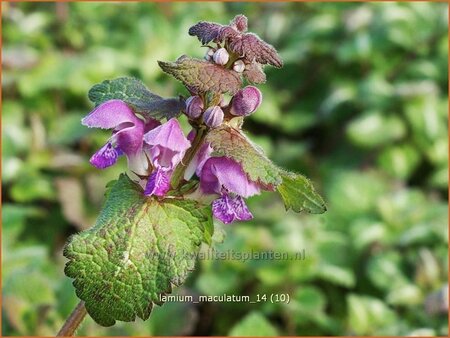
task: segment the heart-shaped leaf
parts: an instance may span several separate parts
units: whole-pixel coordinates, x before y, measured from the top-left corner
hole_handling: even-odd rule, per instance
[[[143,195],[141,187],[133,182],[125,175],[121,175],[108,192],[107,199],[94,227],[73,236],[63,252],[69,260],[65,269],[66,275],[74,279],[77,296],[84,301],[88,312],[97,323],[104,326],[112,326],[116,320],[133,321],[138,316],[144,320],[148,318],[154,304],[162,304],[160,296],[171,292],[173,285],[179,285],[183,283],[189,271],[194,268],[197,252],[202,241],[210,242],[213,230],[210,208],[206,208],[193,201],[173,198],[160,201]]]

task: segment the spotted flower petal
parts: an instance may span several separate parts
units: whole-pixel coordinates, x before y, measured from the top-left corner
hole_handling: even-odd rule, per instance
[[[223,196],[215,200],[212,204],[212,209],[214,217],[219,220],[226,224],[232,223],[235,219],[235,215],[233,210],[231,200],[227,193],[226,195]]]
[[[117,159],[119,155],[119,153],[118,149],[113,147],[112,143],[109,141],[101,148],[91,157],[90,162],[92,165],[100,169],[103,169],[113,165],[117,162]]]
[[[250,33],[244,33],[241,38],[232,39],[229,44],[230,50],[239,55],[245,58],[249,63],[255,61],[261,64],[269,64],[278,68],[282,68],[283,63],[276,50],[274,47],[260,39],[256,34]]]
[[[253,218],[253,216],[246,205],[244,199],[240,196],[231,197],[227,194],[225,194],[214,201],[212,205],[212,209],[214,217],[220,220],[225,224],[229,224],[237,220],[240,221],[245,221],[249,220]]]
[[[124,153],[127,157],[130,170],[142,175],[146,174],[146,163],[142,150],[144,129],[153,128],[154,122],[150,121],[146,124],[134,114],[133,110],[124,102],[120,100],[110,100],[101,104],[82,120],[82,124],[92,128],[113,129],[113,134],[108,143],[111,146],[106,146],[98,151],[91,159],[91,163],[98,168],[105,168],[114,164],[117,160],[117,149]],[[114,149],[116,153],[111,150]]]
[[[156,171],[151,174],[147,183],[144,193],[147,196],[153,196],[151,195],[160,196],[164,196],[169,191],[170,187],[170,177],[169,173],[161,169],[157,169]]]
[[[242,221],[247,221],[253,219],[253,215],[252,214],[249,210],[244,200],[241,196],[235,196],[232,200],[232,205],[236,219]]]

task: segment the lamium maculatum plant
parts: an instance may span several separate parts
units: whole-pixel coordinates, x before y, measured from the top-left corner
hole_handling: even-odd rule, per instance
[[[214,230],[213,219],[227,224],[256,218],[246,204],[246,199],[263,191],[277,191],[288,209],[298,212],[323,213],[326,209],[323,201],[306,177],[279,168],[266,157],[261,149],[246,136],[242,129],[245,117],[255,113],[263,102],[262,94],[254,85],[266,82],[263,66],[282,67],[282,61],[274,48],[252,33],[247,33],[247,17],[239,14],[227,25],[200,21],[189,29],[189,34],[196,37],[207,48],[204,59],[196,59],[183,55],[174,62],[158,62],[163,71],[181,81],[187,90],[187,97],[164,98],[151,92],[139,80],[125,77],[96,84],[89,92],[89,98],[95,105],[93,111],[82,119],[82,124],[90,128],[111,129],[111,136],[101,148],[91,156],[90,163],[101,171],[115,164],[122,156],[126,157],[129,171],[107,185],[106,200],[95,224],[92,228],[71,237],[63,253],[68,260],[65,270],[66,275],[72,278],[82,308],[100,325],[111,326],[117,321],[132,321],[139,317],[145,320],[149,317],[154,304],[161,305],[161,295],[172,292],[172,287],[181,285],[195,265],[195,257],[202,242],[210,245]],[[184,134],[177,119],[187,119],[191,128],[189,135]],[[232,99],[226,100],[224,94],[229,94]]]

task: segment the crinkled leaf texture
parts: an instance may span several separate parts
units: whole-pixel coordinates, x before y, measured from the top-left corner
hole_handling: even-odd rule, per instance
[[[326,211],[326,207],[324,202],[320,195],[316,192],[311,182],[305,177],[299,174],[291,173],[279,168],[265,156],[263,150],[252,142],[241,130],[226,125],[219,128],[211,130],[206,138],[206,142],[210,143],[213,150],[212,156],[225,156],[233,159],[242,165],[243,169],[251,180],[257,182],[269,190],[273,190],[277,189],[283,199],[286,209],[291,209],[296,212],[306,211],[312,213],[319,214]]]
[[[197,36],[203,45],[205,45],[214,40],[219,39],[220,29],[225,26],[215,23],[202,21],[189,28],[188,34],[192,36]]]
[[[261,39],[255,33],[244,33],[247,29],[247,18],[242,15],[238,15],[231,21],[229,25],[223,25],[211,22],[200,22],[196,24],[189,29],[189,34],[196,37],[205,45],[212,41],[217,42],[226,42],[230,50],[246,60],[248,64],[255,62],[262,64],[269,64],[278,68],[282,67],[283,63],[275,48]]]
[[[280,68],[284,65],[276,50],[274,47],[260,39],[256,34],[250,33],[245,33],[239,38],[232,38],[229,44],[230,50],[239,55],[244,57],[249,62],[255,61],[261,64],[269,64],[275,67]]]
[[[66,275],[75,279],[73,283],[78,297],[84,301],[89,314],[99,325],[112,326],[116,320],[133,321],[137,316],[145,320],[149,317],[154,304],[161,304],[160,295],[170,293],[173,285],[179,285],[183,283],[189,271],[194,268],[196,255],[202,241],[210,242],[213,230],[212,218],[210,208],[200,207],[195,201],[169,198],[161,201],[143,196],[142,189],[125,175],[121,175],[108,192],[107,199],[94,227],[73,236],[63,252],[69,260],[65,269]]]
[[[282,178],[282,183],[277,188],[285,204],[286,210],[292,209],[293,211],[298,212],[306,211],[315,214],[319,214],[323,213],[327,210],[325,203],[320,195],[315,190],[310,180],[302,175],[288,172],[280,169],[280,174]]]
[[[198,93],[204,93],[209,91],[223,93],[228,93],[233,95],[240,89],[242,82],[240,75],[236,72],[213,63],[202,60],[190,58],[184,55],[183,55],[174,62],[168,62],[158,61],[159,66],[161,67],[163,71],[173,76],[192,90]]]
[[[94,85],[90,90],[88,96],[91,101],[97,105],[109,100],[114,99],[122,100],[131,106],[137,113],[141,113],[144,117],[148,117],[156,119],[170,118],[178,116],[185,108],[185,102],[180,98],[171,98],[165,99],[153,93],[140,81],[134,78],[126,77],[123,77],[112,80],[106,80],[99,84]]]
[[[253,62],[255,63],[248,64],[245,69],[243,73],[243,75],[247,80],[248,81],[253,84],[258,84],[265,83],[266,81],[266,76],[260,64]]]
[[[274,190],[282,181],[279,170],[265,155],[262,149],[256,145],[241,131],[226,125],[225,126],[211,130],[206,138],[206,142],[209,142],[214,151],[211,155],[218,157],[225,156],[233,159],[242,165],[243,170],[248,176],[250,180],[257,182],[269,190]]]

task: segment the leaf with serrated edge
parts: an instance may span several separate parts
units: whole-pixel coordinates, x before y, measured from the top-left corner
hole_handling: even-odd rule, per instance
[[[265,155],[263,150],[246,137],[244,133],[229,126],[224,126],[210,131],[206,138],[206,142],[210,143],[213,150],[212,156],[217,157],[225,156],[230,158],[241,164],[244,171],[251,180],[257,182],[262,185],[267,189],[272,190],[281,183],[281,178],[279,174],[279,170]]]
[[[88,94],[89,98],[96,106],[108,100],[117,99],[124,101],[133,108],[135,112],[140,113],[144,116],[159,119],[165,118],[169,119],[180,115],[181,111],[185,109],[185,104],[183,100],[179,98],[171,98],[165,99],[153,93],[140,81],[136,79],[128,77],[123,77],[112,80],[106,80],[101,83],[94,85],[90,90]]]
[[[196,36],[203,45],[215,40],[219,37],[220,30],[224,26],[216,23],[202,21],[189,28],[188,34],[192,36]]]
[[[242,82],[239,73],[225,68],[216,64],[202,60],[190,58],[186,56],[182,56],[174,62],[166,62],[158,61],[159,66],[161,67],[163,71],[173,76],[180,81],[186,86],[198,93],[204,93],[209,91],[223,93],[228,93],[233,95],[240,89]]]
[[[261,64],[259,64],[255,62],[252,63],[247,65],[246,65],[244,70],[243,75],[247,80],[248,81],[253,84],[258,84],[265,83],[266,81],[266,76],[262,68]]]
[[[172,286],[183,283],[189,271],[194,268],[196,255],[202,241],[210,242],[213,229],[210,208],[200,207],[195,201],[172,199],[159,200],[144,197],[141,187],[133,182],[124,173],[110,190],[107,199],[94,227],[73,236],[65,248],[64,254],[68,259],[65,270],[66,275],[75,279],[73,283],[78,297],[84,301],[87,311],[96,322],[104,326],[112,326],[116,320],[133,321],[137,316],[145,320],[149,317],[154,304],[163,304],[159,296],[171,292]]]
[[[325,203],[320,195],[315,190],[310,180],[302,175],[288,172],[280,169],[280,174],[283,181],[277,188],[277,189],[283,200],[287,211],[291,209],[296,212],[306,211],[315,214],[319,214],[323,213],[327,210]]]
[[[260,39],[256,34],[250,33],[245,33],[239,38],[231,38],[229,44],[230,50],[239,55],[243,57],[249,62],[255,61],[262,64],[269,64],[278,68],[282,68],[283,63],[274,47]]]

